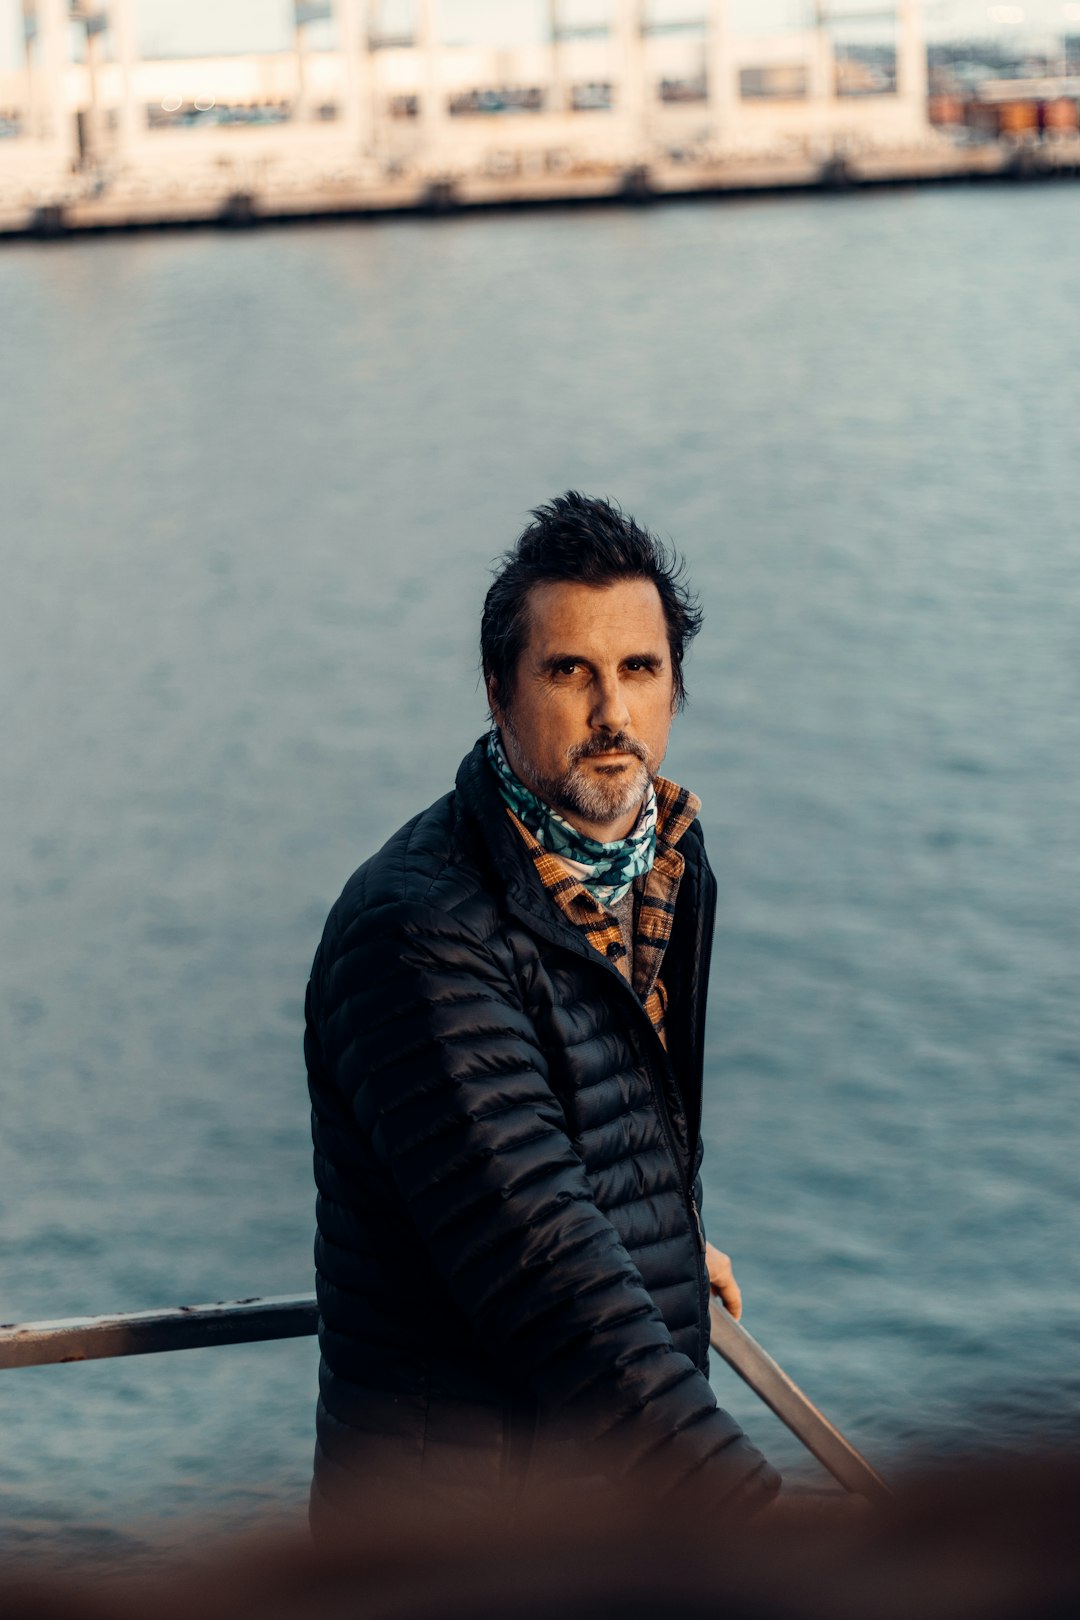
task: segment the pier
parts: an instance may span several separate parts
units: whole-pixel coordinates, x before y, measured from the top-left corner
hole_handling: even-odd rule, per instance
[[[559,0],[551,0],[547,41],[510,50],[444,42],[437,0],[417,0],[415,25],[407,36],[387,35],[375,0],[319,0],[296,4],[293,49],[265,55],[152,60],[138,54],[133,0],[24,0],[25,62],[21,72],[0,77],[0,234],[61,231],[603,200],[1076,172],[1080,162],[1075,116],[1046,141],[955,139],[931,124],[921,6],[908,0],[871,12],[818,4],[815,25],[796,33],[755,37],[734,31],[729,0],[710,0],[680,23],[652,24],[644,0],[610,0],[606,22],[589,29],[565,27]],[[870,14],[892,35],[891,70],[874,75],[851,65],[837,45],[838,31]],[[313,48],[312,28],[335,25],[335,48]],[[77,61],[69,58],[72,33],[83,41]]]

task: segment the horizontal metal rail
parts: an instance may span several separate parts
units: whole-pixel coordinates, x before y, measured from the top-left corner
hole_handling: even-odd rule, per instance
[[[314,1335],[318,1326],[318,1308],[314,1293],[229,1301],[148,1311],[30,1323],[0,1325],[0,1369],[66,1363],[222,1345],[261,1342]],[[891,1490],[871,1466],[742,1327],[714,1302],[711,1311],[711,1345],[845,1489],[880,1504],[891,1497]]]
[[[249,1343],[314,1335],[318,1325],[318,1309],[314,1294],[307,1294],[228,1301],[148,1311],[30,1323],[0,1325],[0,1369],[81,1361],[230,1344]]]

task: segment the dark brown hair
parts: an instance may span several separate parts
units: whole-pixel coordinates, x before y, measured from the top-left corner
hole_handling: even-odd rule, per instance
[[[703,617],[698,600],[685,580],[685,566],[679,554],[627,515],[613,502],[570,491],[532,510],[532,519],[512,549],[504,553],[485,599],[481,629],[481,661],[484,678],[504,705],[512,697],[517,663],[528,636],[528,595],[535,585],[553,580],[600,586],[631,578],[650,579],[659,593],[667,627],[677,708],[687,700],[682,669],[689,644],[700,628]]]

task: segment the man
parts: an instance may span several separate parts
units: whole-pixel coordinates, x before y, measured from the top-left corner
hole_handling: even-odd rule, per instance
[[[747,1509],[767,1501],[778,1485],[773,1471],[716,1403],[707,1380],[709,1280],[736,1316],[741,1302],[726,1258],[706,1245],[700,1219],[700,1124],[705,1002],[715,896],[691,794],[657,775],[683,691],[683,656],[701,618],[664,547],[614,506],[572,492],[539,509],[487,592],[480,640],[493,731],[463,760],[454,791],[414,818],[353,876],[330,915],[309,982],[306,1043],[319,1195],[316,1251],[322,1351],[313,1522],[321,1524],[341,1486],[373,1461],[415,1484],[514,1487],[534,1459],[577,1454],[579,1472],[624,1474],[648,1466],[662,1491],[690,1480]]]

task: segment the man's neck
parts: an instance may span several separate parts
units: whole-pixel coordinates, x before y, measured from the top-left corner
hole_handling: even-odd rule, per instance
[[[600,823],[587,820],[575,811],[552,806],[563,819],[577,831],[596,842],[608,844],[624,840],[633,829],[641,813],[640,801],[628,814],[613,821]]]

